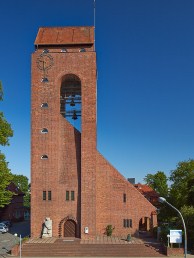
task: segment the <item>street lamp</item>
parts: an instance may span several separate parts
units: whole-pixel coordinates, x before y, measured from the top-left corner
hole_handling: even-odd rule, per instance
[[[187,236],[185,223],[183,217],[181,213],[178,209],[168,202],[167,202],[165,198],[161,197],[159,197],[158,200],[160,203],[164,203],[168,204],[171,208],[175,209],[179,214],[182,220],[183,225],[184,229],[185,242],[184,249],[184,257],[186,258],[187,252]]]

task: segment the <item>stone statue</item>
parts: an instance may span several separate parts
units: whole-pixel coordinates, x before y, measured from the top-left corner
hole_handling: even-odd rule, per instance
[[[42,238],[52,237],[52,221],[51,219],[47,217],[48,218],[45,218],[43,225]]]

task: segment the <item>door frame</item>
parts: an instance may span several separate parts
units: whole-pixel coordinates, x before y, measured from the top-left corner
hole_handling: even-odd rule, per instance
[[[80,231],[79,224],[76,218],[72,216],[68,216],[64,218],[60,221],[59,226],[58,234],[60,238],[63,238],[64,236],[64,226],[67,221],[70,220],[74,221],[75,225],[75,238],[80,238]]]

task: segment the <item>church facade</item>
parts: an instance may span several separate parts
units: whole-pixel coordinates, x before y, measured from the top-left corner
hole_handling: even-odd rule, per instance
[[[31,237],[40,237],[42,233],[42,226],[46,218],[52,221],[52,236],[59,237],[75,237],[86,239],[106,234],[106,227],[111,224],[114,229],[112,234],[118,236],[137,233],[140,227],[144,226],[148,230],[157,224],[156,208],[130,183],[100,154],[96,147],[96,53],[94,47],[94,27],[43,27],[39,29],[35,42],[35,50],[32,55],[31,88]],[[74,123],[80,123],[80,130],[75,128]]]

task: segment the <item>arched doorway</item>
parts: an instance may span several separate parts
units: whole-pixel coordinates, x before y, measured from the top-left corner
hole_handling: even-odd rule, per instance
[[[144,217],[140,219],[139,224],[139,230],[142,231],[149,231],[151,227],[151,219],[148,217]]]
[[[68,219],[64,224],[64,237],[76,237],[76,224],[74,220]]]

